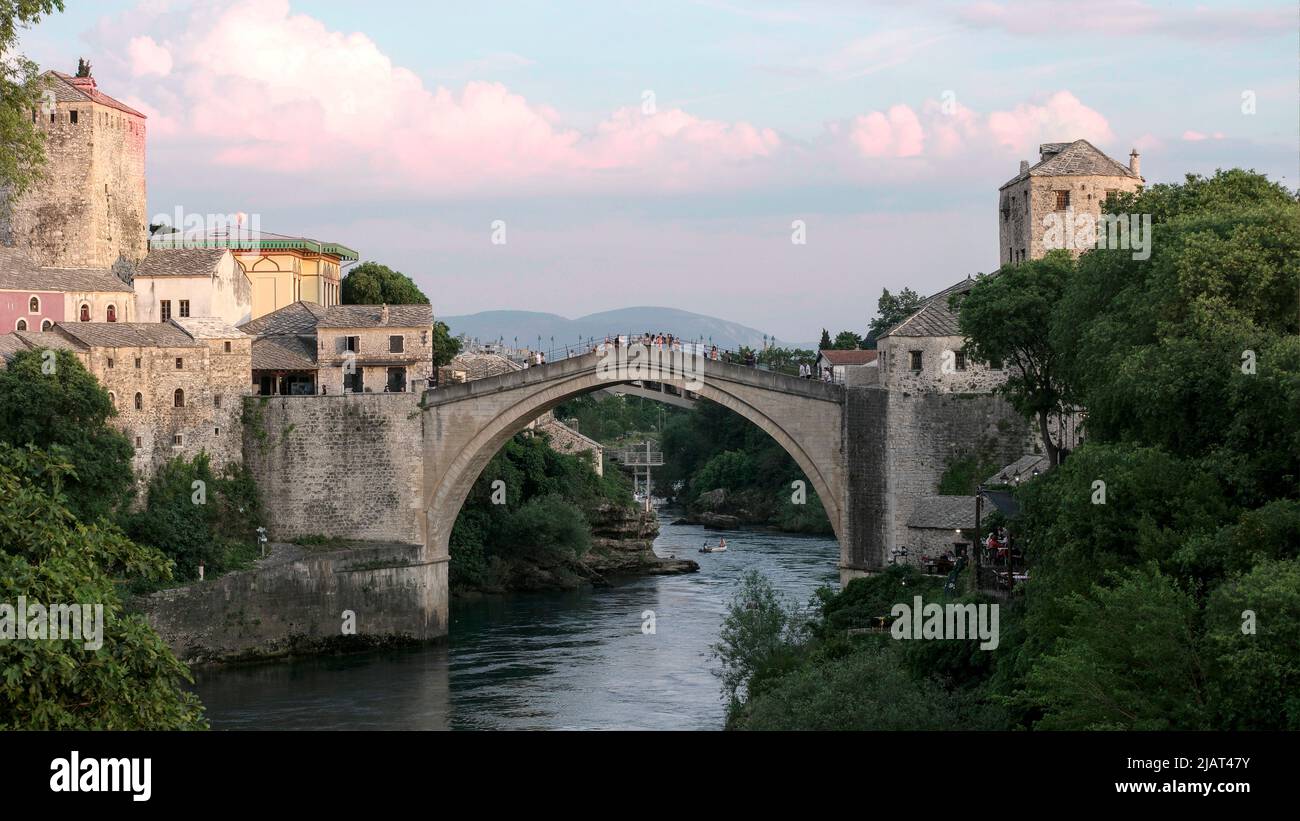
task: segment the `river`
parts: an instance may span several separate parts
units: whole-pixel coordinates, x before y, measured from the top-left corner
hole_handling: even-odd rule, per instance
[[[724,719],[724,706],[711,652],[726,608],[745,570],[759,569],[789,601],[804,603],[822,585],[837,585],[838,546],[833,539],[750,531],[718,533],[693,525],[674,525],[670,516],[662,513],[655,552],[698,560],[698,573],[629,579],[610,587],[566,592],[521,594],[452,604],[449,641],[445,645],[199,671],[195,685],[214,729],[721,729]],[[728,552],[699,555],[699,546],[726,536]],[[643,613],[654,611],[654,633],[643,632]]]

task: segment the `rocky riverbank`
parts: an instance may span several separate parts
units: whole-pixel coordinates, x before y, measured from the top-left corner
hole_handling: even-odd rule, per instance
[[[590,549],[579,559],[556,557],[501,562],[494,570],[492,584],[470,589],[453,590],[454,598],[472,598],[483,594],[572,589],[588,585],[602,586],[619,577],[689,573],[699,569],[694,560],[661,558],[654,553],[653,544],[659,530],[657,518],[654,513],[608,505],[590,514],[592,536]]]

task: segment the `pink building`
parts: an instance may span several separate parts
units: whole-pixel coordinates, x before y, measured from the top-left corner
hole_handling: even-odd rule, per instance
[[[15,331],[45,331],[58,322],[134,322],[135,298],[132,288],[107,269],[42,267],[35,265],[28,254],[15,248],[0,247],[0,333]]]

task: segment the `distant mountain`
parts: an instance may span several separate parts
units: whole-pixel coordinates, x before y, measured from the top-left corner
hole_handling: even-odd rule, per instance
[[[639,334],[647,331],[670,333],[688,340],[703,339],[731,350],[743,346],[762,347],[763,331],[718,318],[672,308],[643,306],[611,310],[572,319],[549,313],[508,310],[487,311],[468,315],[438,317],[448,324],[454,335],[464,334],[486,342],[502,339],[510,346],[517,337],[520,347],[535,346],[540,335],[544,350],[574,344],[580,339],[599,338],[614,334]]]

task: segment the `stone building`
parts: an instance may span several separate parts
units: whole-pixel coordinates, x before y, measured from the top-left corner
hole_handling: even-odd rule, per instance
[[[949,550],[957,539],[953,527],[924,525],[934,519],[923,512],[914,517],[922,500],[936,496],[943,475],[954,462],[976,452],[1003,465],[1042,448],[1026,420],[995,390],[1008,378],[1005,370],[973,362],[964,353],[964,339],[948,300],[969,292],[975,281],[969,277],[927,298],[914,312],[878,337],[876,367],[848,367],[845,380],[849,390],[849,424],[872,430],[870,447],[852,458],[865,460],[851,469],[851,473],[886,477],[858,491],[874,502],[860,528],[877,531],[886,553],[876,560],[918,562],[923,551],[918,545]]]
[[[340,244],[261,231],[241,233],[237,230],[233,233],[212,233],[196,237],[184,231],[154,235],[149,242],[151,248],[161,249],[184,248],[217,248],[230,250],[252,285],[251,319],[259,318],[297,302],[307,302],[323,307],[333,307],[341,304],[341,267],[358,259],[358,252]]]
[[[1040,145],[1040,161],[1032,165],[1027,161],[1021,161],[1019,174],[999,188],[999,244],[1000,266],[1040,258],[1054,247],[1067,247],[1050,238],[1050,216],[1056,215],[1075,224],[1081,218],[1096,221],[1107,196],[1113,192],[1135,192],[1143,186],[1137,149],[1131,152],[1128,167],[1109,157],[1084,139],[1068,143],[1048,143]],[[1077,257],[1084,249],[1080,244],[1069,244],[1070,251]]]
[[[107,268],[63,268],[38,265],[24,249],[0,247],[0,331],[43,331],[60,322],[130,322],[135,320],[135,296],[132,288]]]
[[[205,317],[217,318],[229,325],[235,326],[251,320],[252,292],[251,282],[229,249],[179,248],[153,248],[135,271],[133,281],[138,319],[142,322],[165,322],[172,318]]]
[[[135,264],[145,256],[147,232],[145,173],[145,115],[98,90],[94,77],[73,77],[53,70],[42,75],[47,84],[46,101],[30,114],[45,136],[47,162],[40,179],[20,197],[0,207],[0,244],[15,246],[28,252],[38,265],[59,268],[111,268],[121,260]]]
[[[819,351],[816,363],[815,375],[819,378],[827,371],[831,372],[832,380],[839,383],[844,383],[846,368],[854,366],[875,366],[877,355],[877,350],[847,350],[827,349]]]
[[[924,559],[947,555],[955,557],[964,552],[970,557],[970,546],[975,535],[976,515],[976,501],[974,496],[945,496],[935,495],[916,499],[907,522],[906,555],[898,557],[900,563],[905,560],[914,564]]]
[[[339,305],[328,308],[301,300],[239,327],[253,337],[252,378],[256,393],[263,395],[296,395],[399,392],[418,392],[427,388],[432,371],[433,343],[433,317],[431,305]]]
[[[165,323],[60,323],[47,333],[14,332],[0,348],[11,356],[22,348],[52,348],[72,351],[107,390],[117,413],[109,422],[123,432],[136,448],[132,466],[142,481],[169,459],[179,456],[188,459],[205,450],[216,468],[242,461],[241,397],[249,393],[249,372],[251,368],[251,338],[220,320],[205,318],[174,319]]]

